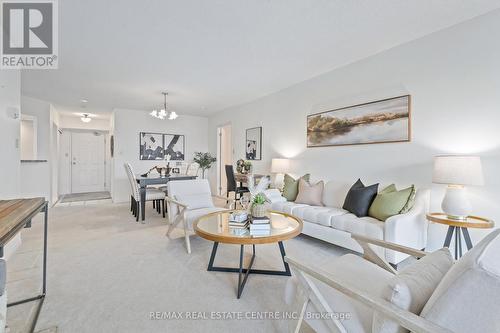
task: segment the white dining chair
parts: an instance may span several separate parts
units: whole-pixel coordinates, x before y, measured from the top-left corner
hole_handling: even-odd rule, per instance
[[[136,217],[136,221],[139,221],[140,209],[140,191],[138,182],[130,164],[125,162],[124,166],[131,186],[131,210],[135,217]],[[146,191],[146,202],[151,201],[157,204],[155,206],[156,210],[164,215],[162,216],[165,217],[165,202],[166,194],[162,191],[158,189],[152,188],[148,188]]]

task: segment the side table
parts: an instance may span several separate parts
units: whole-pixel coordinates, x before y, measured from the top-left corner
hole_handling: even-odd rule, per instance
[[[467,219],[462,220],[452,219],[443,213],[428,213],[426,216],[429,221],[449,226],[443,247],[449,247],[454,233],[455,239],[455,260],[459,259],[462,255],[462,235],[468,250],[470,250],[473,246],[468,230],[468,228],[473,228],[486,229],[495,227],[494,221],[486,218],[474,216],[468,216]]]

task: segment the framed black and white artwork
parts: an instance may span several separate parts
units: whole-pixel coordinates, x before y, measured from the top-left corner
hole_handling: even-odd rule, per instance
[[[251,128],[246,130],[246,141],[245,145],[246,159],[249,160],[262,160],[262,127]]]
[[[165,155],[168,160],[168,155],[170,156],[170,160],[175,161],[181,161],[185,160],[185,136],[176,134],[164,134],[165,151]]]
[[[163,134],[158,133],[154,133],[140,132],[140,142],[139,140],[140,147],[140,160],[162,160],[164,157],[164,139]]]

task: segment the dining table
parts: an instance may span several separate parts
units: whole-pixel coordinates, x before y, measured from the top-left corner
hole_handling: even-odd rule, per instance
[[[147,186],[167,184],[170,181],[185,180],[189,180],[196,179],[198,176],[182,175],[175,174],[163,176],[157,174],[155,175],[146,175],[148,176],[140,175],[135,176],[138,184],[139,184],[141,212],[141,218],[143,222],[145,219],[145,212],[146,194],[146,190]]]

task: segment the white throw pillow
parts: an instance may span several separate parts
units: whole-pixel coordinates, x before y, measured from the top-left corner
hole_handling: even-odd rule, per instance
[[[393,277],[383,292],[382,298],[403,309],[419,315],[425,305],[444,276],[453,265],[453,259],[448,248],[443,248],[428,255],[404,268]],[[375,312],[373,322],[372,331],[375,333],[401,333],[409,331],[390,319],[385,317],[381,313]]]
[[[175,198],[178,201],[188,206],[189,209],[211,208],[215,206],[214,205],[210,194],[208,193],[200,193],[198,194],[180,195],[176,195]]]

